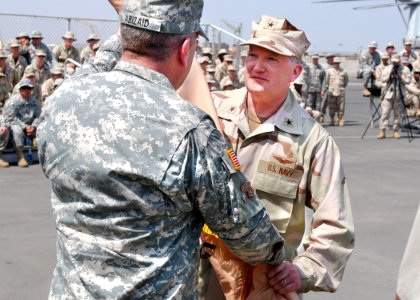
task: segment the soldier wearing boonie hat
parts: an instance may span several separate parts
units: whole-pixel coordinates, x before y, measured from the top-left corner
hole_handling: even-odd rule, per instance
[[[228,259],[233,255],[222,252],[223,259],[215,254],[209,258],[222,286],[226,299],[271,299],[275,292],[269,285],[268,281],[277,282],[278,288],[285,294],[294,292],[299,293],[311,291],[331,291],[336,289],[342,277],[345,265],[354,247],[354,230],[348,193],[338,149],[333,139],[323,127],[318,123],[299,105],[289,87],[302,71],[301,59],[310,44],[303,30],[299,29],[286,19],[267,16],[262,16],[259,22],[253,22],[251,38],[242,44],[250,47],[245,63],[245,88],[226,92],[222,91],[213,93],[218,116],[223,125],[224,135],[228,136],[244,169],[245,175],[252,180],[251,184],[267,209],[272,221],[285,238],[287,260],[278,268],[260,264],[253,268],[253,282],[249,281],[245,270],[249,270],[249,265],[241,263],[239,259]],[[311,197],[316,205],[311,206],[315,212],[310,223],[310,243],[303,239],[304,251],[297,256],[297,250],[305,234],[305,204]],[[246,292],[244,286],[251,286],[250,293]],[[293,297],[300,297],[294,293]]]
[[[95,55],[94,51],[94,47],[98,42],[100,40],[98,36],[94,33],[93,33],[89,35],[86,41],[89,44],[84,48],[83,48],[80,54],[81,62],[82,63],[83,63],[88,59],[92,59]]]
[[[69,31],[68,31],[63,34],[62,39],[63,39],[63,43],[56,46],[54,48],[52,51],[53,55],[53,58],[57,64],[61,67],[63,67],[66,60],[68,59],[72,59],[77,62],[80,62],[80,54],[78,49],[73,46],[73,44],[76,40],[76,38],[73,32]]]
[[[51,95],[54,90],[54,84],[55,80],[64,78],[64,72],[63,68],[58,67],[54,67],[50,72],[51,74],[51,78],[50,78],[43,83],[41,89],[42,98],[43,102],[45,101],[47,97]]]
[[[203,4],[203,0],[126,0],[120,11],[120,34],[122,45],[122,58],[111,71],[72,77],[53,93],[44,106],[43,119],[39,131],[38,144],[43,146],[42,165],[47,177],[53,177],[55,187],[52,204],[56,217],[58,259],[49,294],[51,299],[62,299],[70,295],[76,299],[197,299],[197,271],[199,256],[199,239],[204,221],[218,235],[224,239],[237,255],[253,263],[264,262],[276,264],[284,259],[280,236],[271,223],[262,205],[254,196],[247,181],[240,172],[240,166],[210,117],[175,93],[186,77],[194,60]],[[116,218],[124,219],[123,224],[115,224]],[[106,271],[92,266],[106,266]],[[86,212],[85,201],[90,203]]]
[[[28,64],[27,60],[21,55],[20,54],[20,44],[14,39],[9,42],[10,53],[7,58],[6,62],[14,71],[12,86],[14,86],[19,82],[23,75],[24,71]]]
[[[349,79],[347,72],[342,68],[340,67],[341,59],[340,57],[334,57],[333,61],[334,67],[327,70],[325,79],[324,92],[330,94],[328,101],[329,101],[328,105],[329,109],[330,121],[329,125],[333,127],[336,123],[335,117],[337,116],[338,119],[337,122],[340,127],[344,126],[345,122],[344,120],[345,104],[345,89],[348,85]]]
[[[26,67],[25,72],[29,70],[33,71],[35,73],[37,80],[37,84],[42,85],[45,81],[51,77],[50,70],[50,69],[46,61],[46,53],[41,49],[36,49],[34,59],[30,65]]]
[[[383,85],[382,99],[381,104],[382,112],[379,125],[380,130],[377,136],[378,139],[384,139],[386,136],[386,130],[388,126],[388,122],[391,111],[393,111],[394,118],[393,129],[393,139],[400,139],[400,123],[402,102],[405,94],[405,87],[411,82],[411,74],[410,69],[401,63],[401,57],[398,53],[391,56],[391,64],[385,67],[382,73],[381,78]]]
[[[233,59],[231,55],[227,54],[223,56],[223,62],[216,66],[215,73],[215,79],[219,81],[221,81],[224,77],[228,75],[228,73],[227,69],[229,65],[233,63]]]
[[[319,63],[319,57],[318,53],[311,54],[311,61],[308,65],[308,69],[307,84],[308,85],[307,92],[307,105],[311,107],[314,111],[315,110],[321,111],[321,106],[322,100],[321,93],[324,82],[325,76],[325,71]]]
[[[36,30],[31,33],[31,45],[29,46],[29,50],[31,54],[31,58],[33,59],[37,50],[43,50],[46,54],[46,60],[48,65],[51,66],[53,57],[52,58],[51,50],[41,41],[43,40],[43,36],[41,32]]]
[[[3,72],[6,76],[6,81],[8,85],[9,89],[8,90],[10,93],[13,89],[12,82],[13,82],[14,74],[14,69],[8,65],[7,61],[8,55],[5,50],[0,50],[0,71]]]
[[[382,53],[381,54],[381,64],[376,67],[375,70],[375,86],[380,89],[381,89],[382,92],[383,84],[381,78],[382,77],[382,73],[385,68],[390,62],[390,57],[388,53],[389,52],[384,52]],[[376,109],[375,107],[371,106],[371,114],[373,114]]]

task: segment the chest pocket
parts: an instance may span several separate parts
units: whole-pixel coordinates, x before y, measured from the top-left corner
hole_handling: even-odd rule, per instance
[[[258,169],[253,179],[252,185],[256,191],[258,196],[263,203],[269,214],[272,221],[281,233],[285,233],[290,220],[295,200],[297,195],[299,184],[303,174],[303,170],[290,168],[276,163],[261,160],[258,165]]]

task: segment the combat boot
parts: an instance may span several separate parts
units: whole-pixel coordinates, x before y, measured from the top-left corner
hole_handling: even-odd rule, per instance
[[[18,166],[22,168],[27,167],[28,167],[29,163],[25,160],[23,150],[23,146],[22,148],[18,148],[16,149],[17,159],[18,163],[17,161]]]
[[[338,119],[338,125],[341,127],[343,127],[345,123],[344,119],[343,118],[339,118],[341,119]]]
[[[1,159],[2,155],[2,153],[0,150],[0,168],[5,168],[9,167],[9,163]]]
[[[394,131],[393,136],[394,139],[400,139],[401,137],[399,131]]]
[[[322,113],[319,117],[319,122],[320,124],[324,123],[324,116]]]
[[[386,137],[385,133],[385,129],[381,129],[379,132],[378,136],[377,134],[377,139],[384,139]]]
[[[329,126],[335,126],[335,123],[334,118],[332,118],[329,123]]]

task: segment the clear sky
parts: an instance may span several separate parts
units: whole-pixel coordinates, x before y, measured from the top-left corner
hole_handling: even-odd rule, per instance
[[[377,0],[323,4],[316,4],[309,0],[204,0],[205,4],[201,23],[210,23],[228,30],[222,19],[236,26],[242,23],[242,38],[249,38],[251,22],[260,18],[262,14],[288,18],[291,23],[305,31],[311,43],[310,52],[333,51],[352,52],[362,48],[366,48],[370,41],[376,40],[381,51],[390,40],[395,43],[397,50],[402,49],[402,40],[407,31],[396,7],[383,8],[370,10],[354,10],[353,7],[373,4],[392,3],[392,0]],[[117,19],[116,14],[106,0],[1,0],[0,13],[7,13],[101,19]]]

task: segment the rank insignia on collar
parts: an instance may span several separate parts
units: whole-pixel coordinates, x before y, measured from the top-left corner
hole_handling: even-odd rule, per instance
[[[292,127],[294,126],[293,124],[293,120],[289,118],[285,118],[284,121],[284,125],[288,127]]]
[[[232,148],[229,148],[226,152],[229,157],[231,160],[235,169],[238,170],[240,169],[240,164],[238,159],[235,153]]]
[[[242,199],[244,201],[252,199],[255,197],[253,188],[252,187],[249,181],[248,181],[241,185]]]

